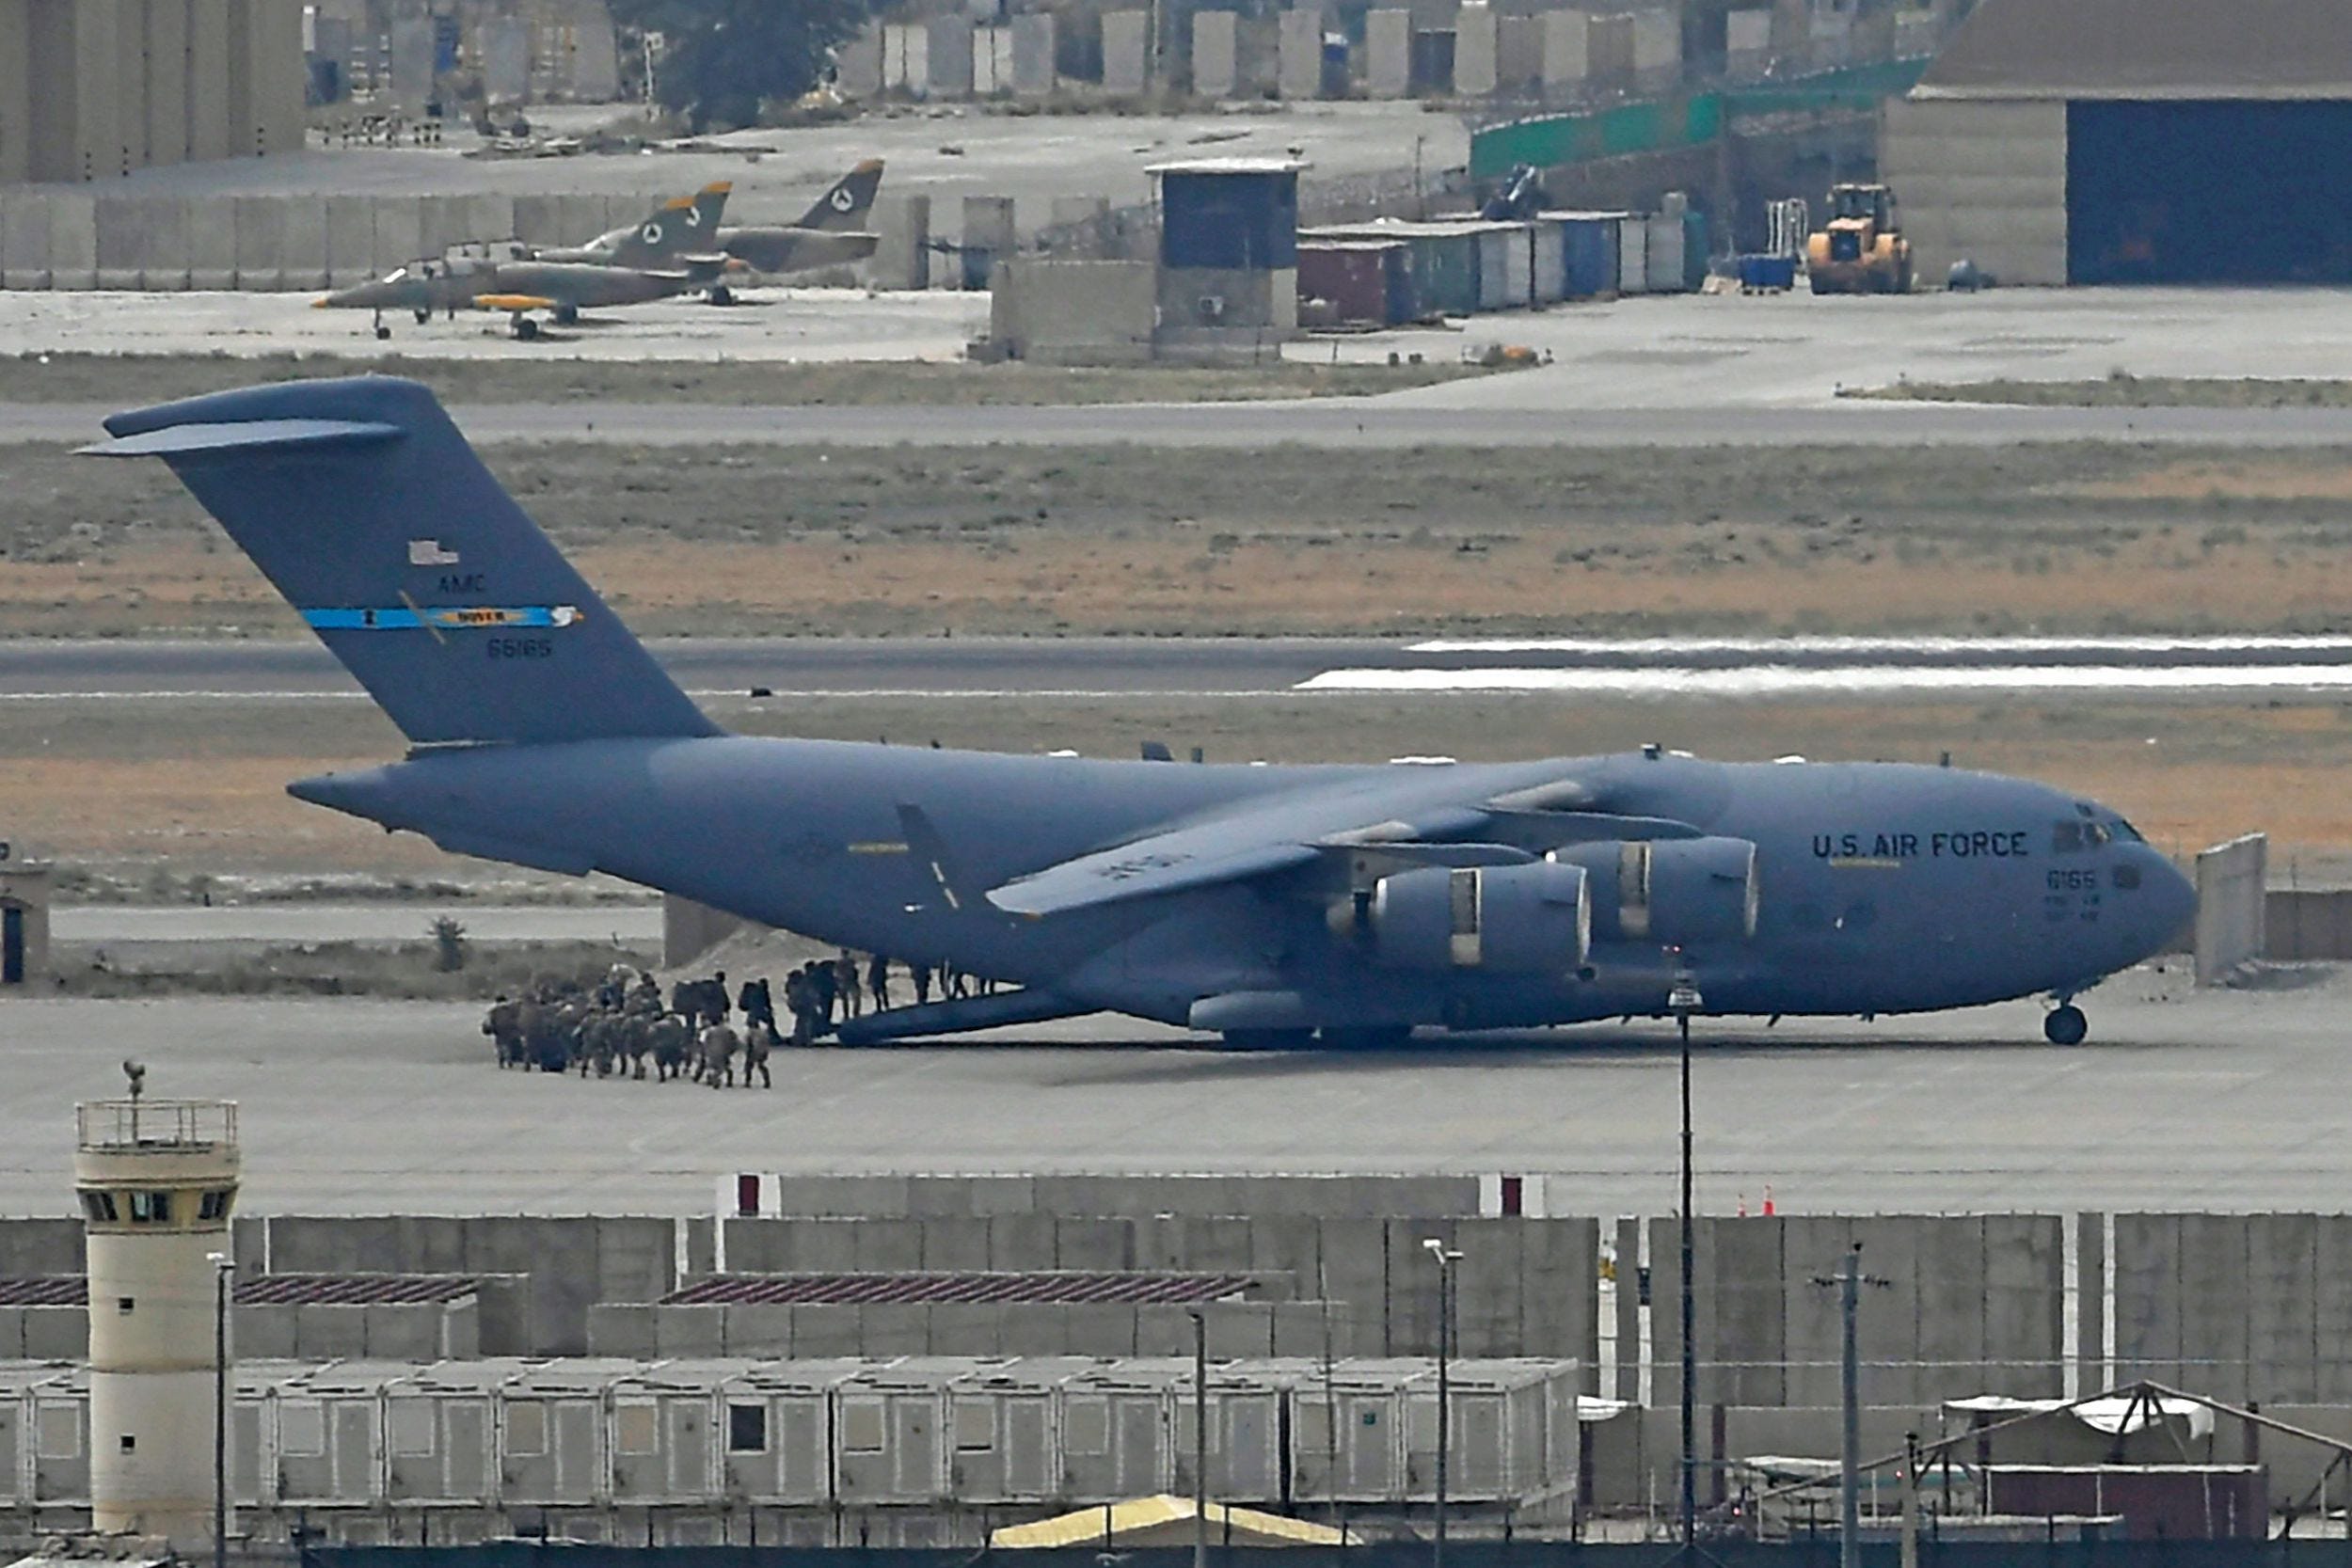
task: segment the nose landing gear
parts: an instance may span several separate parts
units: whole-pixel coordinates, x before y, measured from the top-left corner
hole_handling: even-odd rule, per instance
[[[2088,1035],[2088,1020],[2082,1010],[2070,1003],[2062,1003],[2044,1017],[2044,1036],[2053,1045],[2071,1046],[2080,1044]]]

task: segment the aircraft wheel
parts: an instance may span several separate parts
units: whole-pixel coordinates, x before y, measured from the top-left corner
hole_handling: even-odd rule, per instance
[[[534,320],[528,317],[516,321],[514,327],[514,336],[519,341],[534,341],[539,336],[539,324]]]
[[[708,300],[712,305],[723,307],[732,305],[736,302],[731,289],[724,285],[719,285],[711,289],[708,293]]]
[[[580,319],[580,310],[576,305],[564,305],[558,307],[553,313],[554,320],[560,325],[568,326],[577,325]]]
[[[2088,1022],[2083,1010],[2070,1004],[2053,1009],[2044,1019],[2044,1035],[2051,1043],[2065,1046],[2079,1045],[2088,1035]]]
[[[377,325],[373,329],[373,335],[378,341],[389,341],[392,335],[390,327],[385,325]]]
[[[1263,1028],[1225,1030],[1222,1037],[1227,1048],[1241,1051],[1286,1051],[1306,1049],[1314,1042],[1314,1031],[1308,1029]]]
[[[419,309],[412,312],[417,325],[421,326],[429,324],[431,317],[430,309]]]
[[[1320,1042],[1327,1048],[1345,1051],[1378,1051],[1401,1049],[1409,1044],[1413,1034],[1410,1025],[1389,1026],[1326,1027],[1319,1032]]]

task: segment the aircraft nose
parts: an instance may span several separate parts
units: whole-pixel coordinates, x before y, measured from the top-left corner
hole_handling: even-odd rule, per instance
[[[2167,858],[2150,847],[2139,847],[2141,879],[2139,894],[2146,938],[2152,952],[2157,952],[2188,930],[2197,913],[2198,898],[2195,883]]]

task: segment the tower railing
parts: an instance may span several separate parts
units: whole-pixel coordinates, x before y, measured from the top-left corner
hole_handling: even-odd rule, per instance
[[[77,1106],[77,1147],[84,1150],[163,1148],[202,1148],[237,1143],[237,1102],[211,1101],[125,1099],[85,1102]]]

